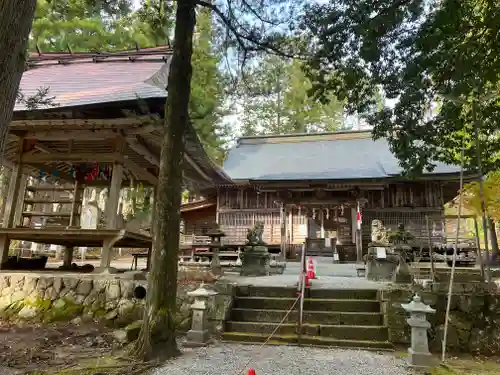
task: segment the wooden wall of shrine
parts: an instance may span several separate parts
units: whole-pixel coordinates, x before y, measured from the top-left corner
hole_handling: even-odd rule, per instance
[[[195,236],[203,236],[207,233],[214,230],[217,226],[216,221],[216,204],[204,207],[198,209],[181,212],[182,222],[181,227],[180,244],[183,245],[192,244]]]
[[[353,244],[353,211],[357,197],[364,197],[367,201],[363,209],[363,243],[365,247],[370,240],[371,220],[380,219],[387,228],[395,229],[399,223],[403,223],[415,236],[427,239],[426,216],[430,218],[430,230],[437,241],[441,236],[443,221],[443,203],[452,198],[447,197],[440,181],[423,181],[421,182],[404,182],[366,186],[330,184],[322,188],[309,189],[288,187],[284,184],[271,189],[264,187],[231,187],[219,189],[217,214],[220,227],[226,234],[225,242],[241,243],[245,241],[247,230],[259,221],[265,222],[264,240],[271,244],[279,244],[281,240],[281,202],[286,204],[286,239],[288,244],[302,244],[307,236],[319,237],[320,209],[324,212],[323,222],[326,237],[337,237],[339,243],[347,246]]]

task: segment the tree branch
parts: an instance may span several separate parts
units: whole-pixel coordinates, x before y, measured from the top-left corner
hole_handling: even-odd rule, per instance
[[[293,54],[282,51],[271,43],[265,41],[261,41],[249,35],[245,35],[238,31],[236,27],[230,19],[215,5],[203,0],[196,0],[196,4],[209,9],[213,11],[222,21],[226,26],[234,35],[239,46],[243,51],[245,60],[248,52],[255,51],[266,51],[271,52],[279,56],[287,58],[301,58]],[[245,45],[245,41],[250,43],[256,46],[256,48],[249,48]]]

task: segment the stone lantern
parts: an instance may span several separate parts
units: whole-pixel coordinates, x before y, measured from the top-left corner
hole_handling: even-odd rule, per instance
[[[208,299],[218,294],[216,291],[206,288],[203,282],[197,290],[187,293],[189,296],[194,297],[194,303],[190,306],[193,311],[192,320],[192,327],[187,333],[187,345],[192,346],[203,346],[207,344],[209,340],[208,321]]]
[[[434,313],[437,311],[429,306],[424,304],[419,296],[415,295],[410,303],[401,305],[406,312],[410,314],[410,317],[407,322],[411,328],[411,346],[408,350],[410,366],[415,367],[431,367],[433,364],[432,357],[429,351],[427,331],[431,326],[427,319],[427,314]]]

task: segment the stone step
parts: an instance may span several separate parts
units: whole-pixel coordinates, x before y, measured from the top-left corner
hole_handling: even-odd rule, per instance
[[[305,297],[315,299],[360,300],[371,300],[378,301],[378,291],[374,289],[318,289],[314,288],[306,289]],[[239,286],[236,291],[236,297],[268,297],[297,298],[297,289],[288,287],[248,286]]]
[[[378,301],[378,291],[374,289],[373,290],[367,289],[318,289],[312,288],[307,290],[305,297],[313,299],[334,299],[341,300],[339,299],[350,300],[371,300]]]
[[[317,336],[330,338],[339,340],[384,341],[388,341],[388,331],[387,327],[381,326],[363,326],[341,325],[324,325],[302,324],[302,334],[308,336]],[[226,331],[231,332],[241,332],[267,334],[272,334],[277,328],[276,334],[281,335],[297,334],[298,325],[295,323],[285,323],[280,326],[278,323],[244,322],[232,321],[226,322]]]
[[[380,304],[378,301],[370,300],[357,300],[335,299],[316,299],[304,298],[304,310],[319,311],[334,311],[357,312],[380,312]],[[288,310],[292,306],[296,298],[257,297],[236,297],[234,303],[234,308],[253,309],[257,309]]]
[[[293,298],[297,298],[297,288],[279,287],[255,286],[239,286],[236,290],[236,296],[241,297],[274,297]]]
[[[374,341],[352,340],[339,340],[330,338],[315,336],[308,336],[302,335],[299,340],[299,336],[295,334],[291,334],[289,335],[275,335],[265,344],[272,345],[282,345],[286,344],[291,345],[302,345],[322,347],[335,347],[359,349],[372,350],[393,350],[392,344],[386,341]],[[253,343],[262,343],[267,341],[269,335],[260,333],[238,332],[225,332],[223,335],[223,341],[227,341],[252,344]]]
[[[304,311],[303,316],[303,322],[310,324],[350,325],[374,326],[378,326],[382,325],[384,315],[379,312],[341,312],[319,311]],[[235,308],[232,310],[231,321],[252,322],[262,322],[279,323],[286,316],[287,310],[257,309],[251,309]],[[295,309],[286,317],[285,322],[298,322],[298,313]]]

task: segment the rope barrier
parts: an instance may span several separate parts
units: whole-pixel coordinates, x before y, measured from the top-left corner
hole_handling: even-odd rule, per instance
[[[297,303],[301,298],[303,293],[299,293],[298,296],[292,305],[278,325],[262,344],[260,345],[258,349],[262,349],[271,339],[285,321],[288,316],[294,309]],[[250,358],[250,359],[237,373],[236,371],[236,375],[241,375],[251,362],[255,360],[257,358],[258,354]]]

